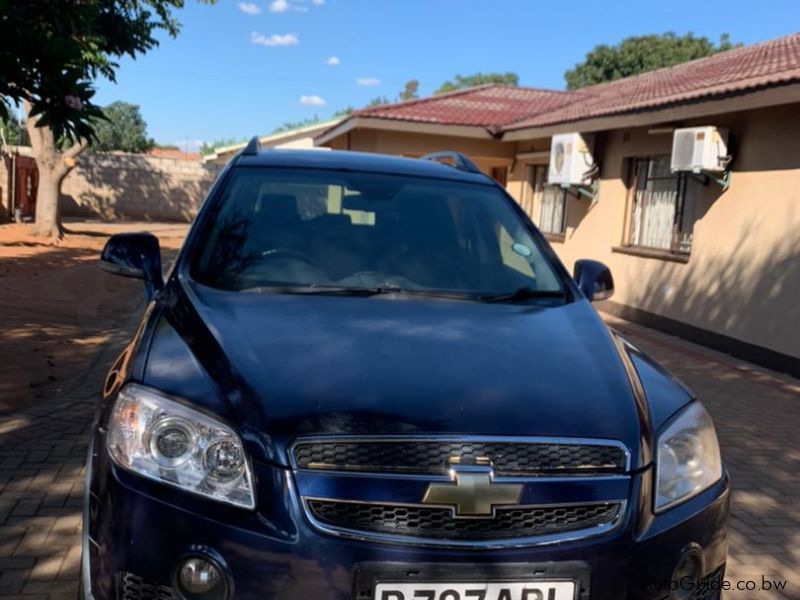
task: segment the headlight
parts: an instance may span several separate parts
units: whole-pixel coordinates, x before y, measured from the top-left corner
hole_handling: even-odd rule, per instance
[[[152,389],[136,384],[129,384],[118,394],[109,423],[108,446],[111,457],[120,466],[145,477],[168,484],[205,497],[250,509],[255,507],[251,470],[238,434],[228,426],[213,417],[175,401]]]
[[[700,493],[722,478],[722,463],[718,441],[711,418],[699,402],[693,402],[677,416],[658,437],[658,444],[656,470],[656,490],[655,511],[661,512]]]

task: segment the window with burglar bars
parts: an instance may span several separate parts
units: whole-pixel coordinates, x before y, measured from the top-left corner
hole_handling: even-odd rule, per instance
[[[528,181],[532,194],[523,201],[523,208],[538,224],[539,229],[544,233],[556,235],[561,235],[565,234],[566,218],[566,205],[567,191],[559,187],[546,184],[547,165],[531,165],[528,169]],[[535,201],[539,203],[539,213],[537,221],[533,213]]]
[[[676,253],[687,254],[691,251],[696,200],[696,182],[684,173],[672,173],[670,169],[670,156],[665,156],[635,159],[633,166],[633,199],[629,243],[634,246]]]

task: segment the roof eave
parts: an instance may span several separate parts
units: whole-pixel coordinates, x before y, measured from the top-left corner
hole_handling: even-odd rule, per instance
[[[418,133],[430,135],[442,135],[482,139],[496,139],[496,135],[488,128],[484,126],[440,123],[434,123],[426,121],[417,121],[353,116],[323,133],[314,139],[314,146],[321,146],[329,143],[333,140],[355,129],[369,129],[387,131]]]
[[[677,102],[667,106],[658,106],[619,113],[560,122],[548,123],[526,127],[515,127],[513,123],[502,130],[502,141],[520,141],[536,138],[550,137],[554,134],[575,131],[592,132],[650,125],[667,122],[706,117],[721,114],[800,102],[800,83],[777,84],[755,90],[751,89],[711,96],[700,97],[689,101]]]

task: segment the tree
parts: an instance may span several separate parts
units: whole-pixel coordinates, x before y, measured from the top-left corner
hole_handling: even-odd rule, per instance
[[[101,110],[91,102],[94,93],[93,82],[99,75],[115,82],[116,60],[126,55],[134,58],[158,45],[155,34],[162,30],[175,37],[179,30],[179,24],[171,12],[184,6],[186,0],[83,0],[79,2],[54,2],[50,0],[0,0],[0,96],[19,102],[26,100],[32,104],[31,116],[39,117],[39,124],[53,128],[56,139],[65,136],[73,141],[91,137],[94,120],[101,116]],[[8,105],[0,101],[0,120],[8,120]]]
[[[32,116],[32,105],[26,100],[24,104],[27,116],[26,124],[39,174],[39,181],[36,201],[35,230],[37,234],[53,238],[63,238],[63,227],[61,226],[59,200],[61,184],[68,173],[75,165],[75,159],[85,148],[87,144],[85,139],[75,142],[63,149],[61,144],[56,140],[52,128],[40,125],[40,117]]]
[[[140,106],[120,101],[116,101],[103,109],[104,119],[96,124],[94,138],[90,144],[93,149],[99,151],[120,151],[132,153],[142,153],[154,147],[155,143],[147,134],[147,126],[141,114]]]
[[[516,86],[518,85],[519,78],[517,74],[512,72],[504,73],[479,73],[468,76],[457,75],[453,81],[448,81],[441,85],[434,93],[436,95],[485,84],[500,84]]]
[[[205,156],[212,154],[219,148],[248,142],[248,139],[236,138],[230,137],[232,138],[225,138],[219,139],[209,142],[204,142],[200,148],[200,153]],[[178,149],[177,146],[174,148]]]
[[[418,98],[419,80],[411,80],[406,83],[403,91],[399,95],[399,101],[406,101]]]
[[[365,108],[371,108],[388,104],[392,102],[385,96],[379,96],[374,98],[368,102]]]
[[[0,121],[0,129],[2,129],[2,134],[5,139],[5,143],[9,145],[28,146],[30,145],[30,140],[26,128],[19,123],[16,119],[12,117],[6,122]]]
[[[678,37],[673,31],[663,34],[628,37],[616,46],[602,44],[597,46],[586,55],[586,59],[565,73],[567,88],[571,90],[586,86],[618,79],[708,56],[740,46],[742,44],[732,44],[728,34],[723,34],[717,45],[705,37],[696,37],[691,33]]]
[[[162,30],[175,37],[180,27],[171,12],[184,6],[185,0],[87,0],[64,2],[48,0],[0,0],[0,96],[25,105],[27,116],[26,123],[40,174],[37,200],[36,229],[37,234],[62,237],[58,209],[59,184],[74,164],[74,160],[93,136],[97,120],[104,118],[101,109],[91,102],[95,92],[93,82],[99,75],[114,82],[119,58],[125,55],[134,58],[158,45],[155,34]],[[0,119],[7,120],[8,105],[0,101]],[[67,143],[72,144],[64,150],[60,149]]]
[[[347,106],[347,107],[340,109],[333,113],[332,118],[337,119],[335,118],[340,118],[347,117],[351,115],[355,112],[355,108],[351,106]]]
[[[312,117],[309,117],[299,121],[289,121],[285,122],[281,125],[273,130],[272,133],[280,133],[318,124],[322,121],[317,114]]]

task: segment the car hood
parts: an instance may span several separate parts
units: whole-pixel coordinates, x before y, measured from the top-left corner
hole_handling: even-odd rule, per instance
[[[523,304],[488,304],[394,296],[346,297],[223,292],[195,285],[178,292],[182,297],[166,313],[169,325],[190,351],[193,369],[222,390],[232,407],[229,416],[253,440],[262,436],[263,447],[283,447],[301,435],[364,434],[377,435],[424,434],[573,437],[621,440],[636,456],[648,418],[637,401],[621,355],[609,331],[585,299],[550,308]],[[148,365],[151,382],[179,395],[202,396],[196,374],[192,375],[162,331],[154,343]],[[180,379],[164,374],[184,371]],[[264,450],[274,458],[284,453]]]

